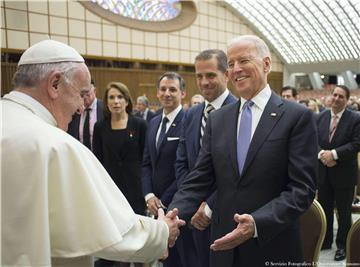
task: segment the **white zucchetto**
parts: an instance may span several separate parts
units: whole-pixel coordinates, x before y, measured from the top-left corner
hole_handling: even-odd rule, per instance
[[[56,62],[84,62],[83,57],[73,48],[63,43],[57,41],[51,40],[44,40],[37,43],[32,46],[25,51],[22,55],[18,63],[18,66],[22,65],[31,64],[58,63]]]

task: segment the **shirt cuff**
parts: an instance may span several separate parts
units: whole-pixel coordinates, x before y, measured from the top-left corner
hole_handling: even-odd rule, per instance
[[[337,150],[333,149],[331,151],[333,158],[335,161],[338,160],[338,156],[336,151]]]
[[[145,195],[145,202],[147,202],[150,198],[155,197],[155,194],[153,193],[149,193]]]
[[[205,205],[204,212],[206,216],[210,219],[211,219],[212,215],[212,211],[206,202]]]
[[[253,238],[257,238],[258,236],[258,234],[256,224],[254,220],[254,226],[255,230],[254,228],[254,234]]]
[[[324,151],[325,150],[320,150],[320,152],[318,154],[318,158],[319,160],[321,155]]]

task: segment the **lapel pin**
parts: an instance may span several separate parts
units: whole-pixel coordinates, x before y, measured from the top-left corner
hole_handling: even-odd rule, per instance
[[[174,123],[173,122],[172,127],[175,127],[177,125]]]
[[[275,117],[278,115],[275,113],[270,113],[270,116]]]

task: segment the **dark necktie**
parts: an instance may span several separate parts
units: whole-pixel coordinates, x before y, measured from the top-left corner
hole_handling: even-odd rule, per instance
[[[202,138],[204,134],[204,132],[208,117],[211,111],[212,113],[212,111],[216,109],[209,103],[206,107],[203,113],[201,124],[200,141],[200,146],[202,143]]]
[[[237,143],[237,155],[239,172],[240,176],[242,173],[247,154],[249,147],[251,139],[252,119],[252,114],[251,107],[254,103],[251,101],[246,101],[243,106],[241,114],[240,122],[239,127]]]
[[[90,108],[86,108],[88,109],[85,109],[86,113],[85,115],[85,119],[83,129],[83,144],[89,148],[91,150],[90,132],[90,113],[91,109]]]
[[[157,151],[158,150],[165,136],[166,132],[166,126],[169,120],[167,117],[164,117],[162,121],[162,124],[160,132],[156,146]]]
[[[338,117],[337,115],[333,115],[331,124],[329,132],[329,142],[331,142],[336,130],[338,122]]]

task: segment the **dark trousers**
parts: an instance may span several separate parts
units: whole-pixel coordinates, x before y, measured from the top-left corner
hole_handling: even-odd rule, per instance
[[[347,236],[352,223],[351,214],[352,201],[353,201],[354,188],[334,188],[327,179],[324,184],[320,185],[318,193],[318,199],[324,210],[326,216],[327,224],[326,235],[324,241],[323,246],[331,246],[333,242],[333,227],[334,209],[336,206],[338,218],[338,229],[336,237],[336,242],[337,248],[345,249]]]

